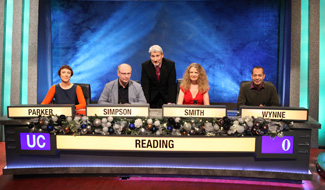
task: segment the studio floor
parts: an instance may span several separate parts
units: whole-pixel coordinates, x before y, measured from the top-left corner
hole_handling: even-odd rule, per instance
[[[60,176],[47,175],[43,176],[22,176],[2,175],[2,168],[6,165],[5,152],[5,143],[0,141],[0,165],[1,169],[0,174],[0,190],[18,190],[22,189],[26,190],[31,189],[44,189],[48,190],[55,189],[66,190],[83,189],[100,190],[98,189],[128,190],[130,189],[135,190],[168,189],[179,190],[183,189],[190,190],[231,189],[249,190],[260,189],[266,190],[303,189],[325,189],[325,180],[316,171],[315,166],[315,162],[319,153],[324,152],[325,149],[311,149],[310,160],[310,171],[312,172],[313,176],[311,181],[307,180],[302,181],[302,184],[281,182],[261,181],[253,179],[239,180],[241,179],[225,179],[181,178],[144,177],[133,177],[123,180],[118,177],[92,176],[82,176],[78,175]]]

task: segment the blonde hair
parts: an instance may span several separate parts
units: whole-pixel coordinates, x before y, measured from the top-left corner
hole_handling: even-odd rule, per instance
[[[199,74],[197,82],[198,84],[199,92],[202,93],[206,92],[209,89],[208,80],[206,73],[204,69],[200,64],[196,63],[191,63],[187,68],[184,74],[183,79],[181,83],[182,88],[186,91],[190,89],[191,82],[190,75],[189,73],[191,68],[193,67],[197,69]]]

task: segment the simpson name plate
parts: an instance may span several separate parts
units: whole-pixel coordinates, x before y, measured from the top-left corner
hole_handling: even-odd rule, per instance
[[[74,116],[75,110],[75,105],[71,104],[52,104],[46,105],[42,104],[44,105],[18,105],[8,106],[7,108],[8,118],[26,118],[42,116],[58,115],[73,116]]]
[[[83,136],[61,135],[56,135],[57,149],[62,150],[66,149],[69,150],[102,150],[125,151],[166,151],[171,152],[175,151],[186,152],[255,152],[255,137],[244,137],[240,138],[236,137],[222,138],[210,138],[202,137],[197,138],[177,137],[152,137],[130,136],[126,137],[120,136]]]
[[[273,120],[284,120],[303,121],[307,121],[308,119],[308,109],[302,108],[279,107],[268,107],[248,106],[241,106],[240,109],[241,117],[250,116],[267,118]]]
[[[149,115],[149,104],[137,104],[139,105],[132,104],[134,105],[128,104],[108,104],[104,105],[87,105],[86,108],[86,115],[89,116],[94,116],[96,115],[102,117],[108,116],[121,117],[148,117]]]
[[[198,105],[163,105],[163,117],[187,117],[206,118],[221,118],[226,116],[227,115],[227,111],[226,106],[222,106],[212,105],[208,106]]]

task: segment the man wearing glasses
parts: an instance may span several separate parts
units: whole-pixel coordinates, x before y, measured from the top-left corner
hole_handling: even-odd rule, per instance
[[[117,71],[118,77],[119,78],[106,84],[104,89],[99,99],[98,103],[101,104],[146,104],[147,102],[140,84],[132,80],[130,80],[132,71],[132,69],[130,65],[124,63],[120,65],[119,64]]]

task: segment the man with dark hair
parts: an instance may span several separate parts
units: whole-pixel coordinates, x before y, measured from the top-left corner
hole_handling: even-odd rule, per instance
[[[154,45],[149,48],[150,60],[146,61],[147,62],[142,63],[141,84],[147,101],[150,105],[151,108],[161,108],[163,104],[172,103],[176,103],[176,75],[175,62],[165,58],[164,57],[163,51],[161,47],[157,45]]]
[[[240,105],[255,106],[281,106],[279,102],[279,98],[278,98],[276,89],[272,82],[264,82],[265,76],[264,70],[261,66],[257,66],[252,69],[251,79],[252,77],[252,82],[242,84],[240,90],[238,97],[237,106],[239,110]]]

